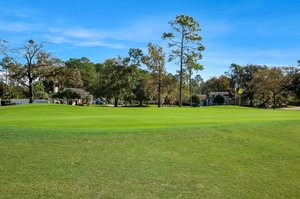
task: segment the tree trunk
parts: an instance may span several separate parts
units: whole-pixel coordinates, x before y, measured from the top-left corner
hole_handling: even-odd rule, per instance
[[[33,90],[32,81],[33,80],[29,79],[29,86],[28,84],[29,92],[29,103],[32,104],[33,102]]]
[[[250,101],[249,106],[252,107],[253,107],[253,99],[251,98],[249,98]]]
[[[180,60],[180,86],[179,101],[179,107],[182,107],[182,91],[183,75],[183,51],[184,45],[183,47],[184,43],[183,45],[184,41],[184,31],[182,26],[182,32],[181,45]]]
[[[5,80],[4,93],[2,94],[7,94],[8,90],[8,68],[6,68]]]
[[[143,100],[140,100],[140,107],[144,106],[143,105]]]
[[[118,107],[118,98],[113,99],[115,100],[115,102],[114,107]]]
[[[276,95],[273,91],[273,108],[275,111],[276,107]]]
[[[158,108],[162,107],[161,106],[161,80],[159,76],[158,90]]]
[[[189,85],[190,99],[190,106],[192,107],[193,106],[192,95],[192,84],[191,71],[189,73]]]
[[[132,98],[130,96],[129,102],[131,108],[132,106]]]

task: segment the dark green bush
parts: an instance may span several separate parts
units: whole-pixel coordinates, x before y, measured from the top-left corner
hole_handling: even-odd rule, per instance
[[[221,95],[217,95],[216,97],[215,95],[214,102],[214,103],[219,105],[223,105],[225,101],[225,98]]]
[[[196,95],[194,95],[192,96],[192,100],[193,106],[195,106],[196,107],[200,105],[200,97]]]

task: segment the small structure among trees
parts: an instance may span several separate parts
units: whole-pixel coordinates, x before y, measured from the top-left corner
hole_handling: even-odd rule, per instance
[[[72,105],[81,105],[85,104],[90,105],[88,104],[92,103],[92,99],[93,97],[86,91],[82,89],[76,88],[65,88],[63,92],[59,92],[51,96],[53,97],[54,103],[64,104],[66,103]]]
[[[230,96],[230,94],[227,90],[226,92],[222,91],[218,91],[216,92],[210,92],[207,94],[206,101],[206,105],[210,106],[211,105],[225,105],[232,104],[232,100]]]

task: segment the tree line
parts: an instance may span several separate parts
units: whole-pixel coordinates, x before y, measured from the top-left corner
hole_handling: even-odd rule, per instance
[[[84,57],[78,59],[72,58],[66,61],[48,56],[48,60],[43,60],[46,55],[37,55],[26,67],[13,64],[13,60],[5,59],[2,60],[2,66],[6,66],[3,71],[8,70],[8,81],[7,85],[4,79],[2,82],[2,98],[11,99],[29,97],[31,102],[35,99],[48,98],[54,94],[54,87],[57,87],[59,94],[63,92],[65,88],[81,88],[92,94],[95,98],[99,97],[109,99],[117,107],[120,101],[133,105],[136,101],[141,107],[145,102],[149,102],[155,103],[159,106],[164,105],[173,105],[178,104],[178,95],[180,78],[178,74],[174,75],[166,71],[165,62],[165,55],[161,47],[150,43],[148,46],[148,54],[144,55],[140,49],[134,48],[130,49],[128,53],[128,57],[119,57],[108,59],[101,63],[95,63]],[[189,101],[188,97],[190,96],[186,76],[184,76],[183,93],[183,98],[185,105]],[[194,78],[192,78],[193,82],[202,81],[199,75]],[[143,64],[148,69],[142,69]],[[32,42],[30,45],[39,45]]]
[[[200,62],[202,56],[201,52],[205,49],[201,43],[200,26],[192,17],[184,15],[178,15],[173,21],[169,22],[172,31],[161,34],[163,39],[168,40],[168,46],[171,52],[167,55],[161,46],[149,42],[147,53],[137,48],[129,49],[127,57],[120,56],[108,59],[101,63],[95,63],[85,57],[79,58],[74,58],[64,61],[58,58],[52,57],[50,53],[44,50],[45,43],[40,43],[30,40],[20,48],[11,48],[6,40],[0,40],[0,49],[2,73],[4,78],[0,82],[0,96],[6,99],[28,97],[31,104],[35,98],[48,98],[54,95],[54,87],[58,87],[58,92],[62,93],[65,88],[81,88],[89,92],[95,97],[105,98],[116,106],[122,102],[129,105],[133,105],[137,103],[141,106],[146,102],[155,103],[159,107],[163,105],[199,105],[199,95],[206,95],[211,92],[228,91],[230,98],[237,98],[237,92],[244,101],[244,105],[253,106],[265,106],[269,104],[274,108],[283,104],[292,103],[297,104],[300,100],[300,76],[298,67],[270,67],[251,64],[244,66],[233,64],[229,67],[229,70],[219,77],[213,77],[204,82],[199,74],[193,75],[195,71],[200,71],[204,69]],[[165,66],[167,61],[177,61],[179,69],[177,74],[168,73]],[[297,64],[300,65],[300,59]]]
[[[203,67],[198,63],[202,57],[201,53],[204,49],[201,43],[200,26],[192,17],[184,15],[178,15],[170,24],[173,32],[162,33],[162,39],[168,39],[171,52],[168,58],[160,45],[148,43],[148,51],[145,55],[139,48],[131,48],[127,57],[118,57],[105,60],[103,63],[94,63],[85,57],[78,59],[72,58],[64,62],[57,58],[52,57],[51,54],[43,50],[44,43],[37,43],[30,39],[23,47],[16,49],[12,49],[8,47],[8,42],[2,39],[0,43],[0,52],[3,57],[1,63],[2,69],[9,80],[3,81],[4,87],[4,98],[11,98],[22,94],[22,89],[25,89],[31,104],[35,98],[42,96],[44,97],[52,91],[54,87],[58,87],[61,92],[64,87],[71,87],[82,88],[88,91],[96,97],[104,97],[108,99],[113,99],[116,107],[120,99],[130,104],[134,101],[139,101],[140,105],[145,101],[156,101],[159,107],[162,103],[171,105],[177,103],[180,107],[185,98],[183,90],[185,89],[184,80],[188,70],[189,74],[190,88],[192,79],[191,75],[193,70],[202,70]],[[167,72],[165,67],[166,59],[169,61],[180,60],[180,70],[178,75],[174,75]],[[147,70],[141,69],[141,65],[145,65]],[[177,100],[177,90],[179,90],[179,96]],[[192,90],[190,89],[190,96],[192,96]],[[178,81],[178,87],[174,88]]]

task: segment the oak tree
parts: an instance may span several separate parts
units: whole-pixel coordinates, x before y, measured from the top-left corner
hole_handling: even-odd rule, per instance
[[[280,95],[281,94],[285,91],[286,87],[289,82],[287,78],[290,78],[284,74],[284,70],[280,68],[276,67],[272,67],[274,68],[267,68],[261,69],[254,74],[251,83],[253,86],[255,90],[256,95],[260,95],[265,101],[271,101],[271,103],[274,110],[280,101],[279,99]]]
[[[254,85],[252,84],[251,84],[253,77],[253,75],[257,73],[260,70],[266,69],[266,67],[267,66],[250,64],[245,66],[241,66],[237,64],[231,64],[230,69],[230,71],[226,72],[226,74],[230,79],[230,84],[231,90],[232,92],[237,91],[240,89],[244,90],[243,95],[247,97],[249,101],[249,106],[252,107],[255,93]]]
[[[43,50],[44,43],[37,43],[30,39],[24,46],[18,49],[9,49],[1,45],[1,53],[5,56],[3,61],[2,66],[6,67],[10,72],[9,77],[14,81],[28,88],[29,94],[29,103],[33,103],[34,97],[34,90],[33,86],[34,82],[38,80],[44,76],[47,67],[51,65],[51,55]]]
[[[157,92],[158,94],[157,99],[158,97],[158,107],[162,106],[161,105],[161,101],[162,85],[163,76],[166,71],[165,66],[165,54],[163,51],[162,47],[159,46],[151,43],[149,43],[148,46],[148,55],[144,56],[143,56],[142,60],[144,64],[146,64],[148,68],[154,75],[155,76],[158,90]]]

